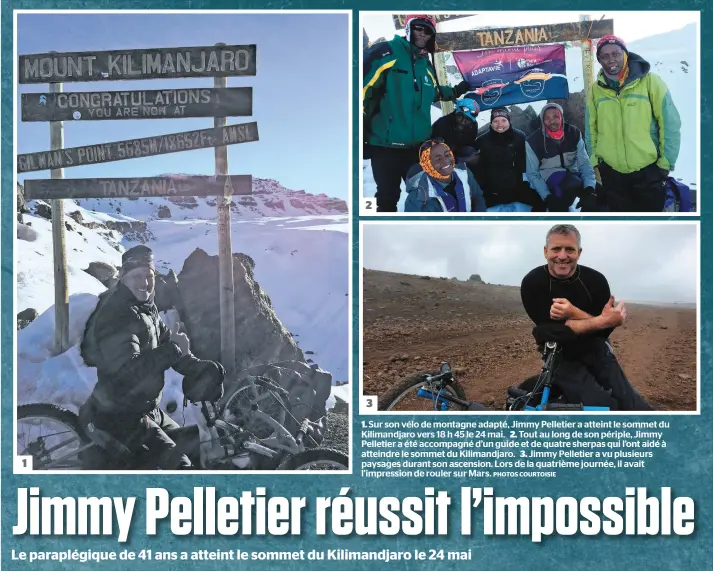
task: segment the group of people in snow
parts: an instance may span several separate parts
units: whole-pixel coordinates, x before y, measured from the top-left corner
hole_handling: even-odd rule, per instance
[[[397,35],[391,41],[375,43],[364,52],[363,103],[365,158],[369,158],[377,189],[376,200],[378,212],[395,212],[401,196],[401,181],[406,182],[406,212],[566,212],[575,206],[583,212],[661,212],[665,205],[667,176],[674,170],[680,147],[680,117],[665,82],[650,70],[650,64],[637,54],[628,51],[625,42],[613,35],[598,40],[596,56],[602,68],[586,97],[585,134],[567,121],[561,105],[546,103],[540,114],[541,127],[528,135],[512,126],[510,113],[506,107],[491,109],[489,130],[478,136],[477,117],[480,111],[473,99],[460,97],[473,89],[465,80],[455,86],[440,85],[431,58],[435,51],[436,21],[428,15],[409,15],[405,22],[405,37]],[[456,110],[431,124],[431,106],[438,101],[455,101]]]

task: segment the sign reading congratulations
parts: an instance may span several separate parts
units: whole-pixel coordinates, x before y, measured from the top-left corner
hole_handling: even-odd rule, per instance
[[[506,105],[551,99],[567,99],[569,94],[566,72],[564,45],[547,45],[543,46],[532,46],[512,47],[452,53],[460,72],[474,90],[467,96],[477,101],[481,109],[490,109]]]

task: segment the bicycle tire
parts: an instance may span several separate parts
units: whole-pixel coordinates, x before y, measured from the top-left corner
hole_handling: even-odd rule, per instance
[[[288,456],[278,467],[277,470],[288,470],[292,471],[304,469],[304,467],[321,462],[326,462],[341,467],[335,469],[345,470],[349,470],[349,459],[347,455],[334,449],[324,448],[314,448],[305,450],[296,454]]]
[[[32,418],[46,418],[60,423],[66,426],[75,433],[82,445],[89,444],[90,440],[81,427],[78,416],[71,411],[59,406],[53,404],[37,403],[21,405],[17,407],[17,419],[18,425],[21,420]],[[41,467],[33,466],[33,469],[44,469]],[[18,429],[18,438],[19,436],[19,427]],[[70,469],[78,469],[76,468],[67,468]],[[81,459],[79,463],[81,467]]]
[[[252,418],[251,410],[249,404],[249,384],[246,382],[235,385],[223,398],[224,403],[221,407],[220,416],[226,420],[231,421],[228,415],[232,414],[235,420],[243,420],[243,429],[253,434],[259,439],[267,438],[272,435],[274,429],[262,421]],[[260,409],[285,426],[288,420],[287,413],[289,406],[283,397],[275,391],[271,390],[275,383],[267,377],[257,376],[254,381],[260,397],[268,396],[268,405],[267,410]]]
[[[386,391],[378,400],[378,411],[389,411],[391,406],[399,401],[409,390],[414,389],[423,384],[425,376],[433,376],[439,373],[431,372],[419,372],[403,378]],[[466,395],[464,390],[456,379],[446,385],[446,390],[450,390],[458,399],[466,400]],[[454,403],[449,403],[453,410],[467,410],[467,407]]]

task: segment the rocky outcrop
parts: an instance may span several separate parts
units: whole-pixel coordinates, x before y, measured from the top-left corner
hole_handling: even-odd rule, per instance
[[[186,197],[178,196],[171,196],[167,199],[174,204],[181,207],[186,208],[192,209],[197,208],[198,204],[196,198],[192,196],[184,196]],[[159,217],[161,217],[160,214],[160,208],[159,211]]]
[[[52,210],[50,205],[44,202],[37,202],[35,206],[35,214],[40,217],[50,220],[52,219]]]
[[[280,361],[304,361],[304,355],[275,313],[268,296],[260,287],[253,277],[254,262],[250,257],[242,254],[234,254],[233,259],[235,303],[236,357],[238,371],[255,365],[273,363]],[[178,278],[178,289],[183,307],[181,315],[191,342],[191,351],[201,358],[220,361],[220,306],[218,257],[209,255],[201,249],[196,249],[186,260]]]
[[[178,309],[179,314],[183,315],[183,307],[178,285],[178,278],[173,270],[169,270],[168,275],[157,274],[155,284],[155,303],[159,312],[163,312],[173,308]]]
[[[110,264],[103,262],[91,262],[88,268],[84,269],[84,271],[95,278],[108,288],[114,287],[119,279],[119,273],[118,269]]]
[[[162,219],[171,218],[171,212],[168,206],[162,205],[161,204],[158,209],[157,215],[159,219]]]
[[[39,315],[35,309],[31,308],[28,308],[17,314],[17,329],[20,330],[26,327],[36,319]]]
[[[124,235],[127,240],[131,242],[136,242],[145,243],[156,238],[148,228],[147,223],[142,221],[133,221],[129,222],[121,221],[106,221],[106,228],[117,231]]]
[[[16,186],[16,209],[17,219],[18,223],[23,224],[23,214],[29,212],[29,210],[27,207],[27,203],[24,196],[24,190],[23,186],[18,183]]]
[[[480,275],[478,274],[473,274],[469,277],[469,281],[479,283],[483,283],[483,281]]]

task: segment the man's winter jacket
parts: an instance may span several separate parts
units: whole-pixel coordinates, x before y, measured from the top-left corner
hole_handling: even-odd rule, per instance
[[[667,86],[659,76],[650,72],[650,64],[635,53],[629,53],[629,74],[622,87],[617,89],[609,85],[601,70],[587,97],[585,127],[585,141],[592,165],[596,166],[601,160],[618,172],[626,174],[636,172],[653,163],[668,171],[674,170],[680,147],[680,117]]]
[[[376,43],[364,52],[363,103],[365,141],[371,145],[384,147],[407,148],[421,144],[431,136],[431,107],[434,102],[440,100],[454,101],[457,96],[454,88],[446,85],[439,87],[442,93],[438,93],[434,70],[426,53],[412,45],[404,37],[396,36],[392,41]]]
[[[527,155],[527,178],[544,201],[551,192],[546,182],[553,173],[568,171],[578,176],[582,181],[584,187],[596,188],[596,180],[594,171],[588,157],[580,131],[575,126],[564,123],[564,137],[559,141],[553,139],[546,134],[544,126],[530,135],[527,139],[526,151]]]
[[[158,407],[164,385],[164,372],[171,367],[183,375],[195,374],[194,369],[202,362],[189,354],[184,356],[178,346],[170,340],[170,331],[163,322],[153,301],[143,303],[138,301],[127,287],[120,282],[115,287],[101,294],[96,308],[87,323],[81,347],[81,353],[87,364],[96,367],[98,379],[91,397],[96,407],[100,410],[114,414],[144,414]]]
[[[444,200],[436,187],[439,183],[426,174],[422,169],[408,178],[406,187],[408,195],[405,204],[405,212],[446,212],[447,208]],[[486,212],[486,206],[482,191],[470,171],[461,164],[457,164],[453,172],[462,186],[465,206],[463,212]]]
[[[528,184],[524,182],[524,176],[526,164],[525,145],[526,138],[524,132],[510,127],[505,133],[498,133],[491,129],[476,139],[476,149],[479,153],[479,157],[475,172],[476,179],[483,190],[488,207],[516,202],[526,202],[528,198],[522,197]]]

